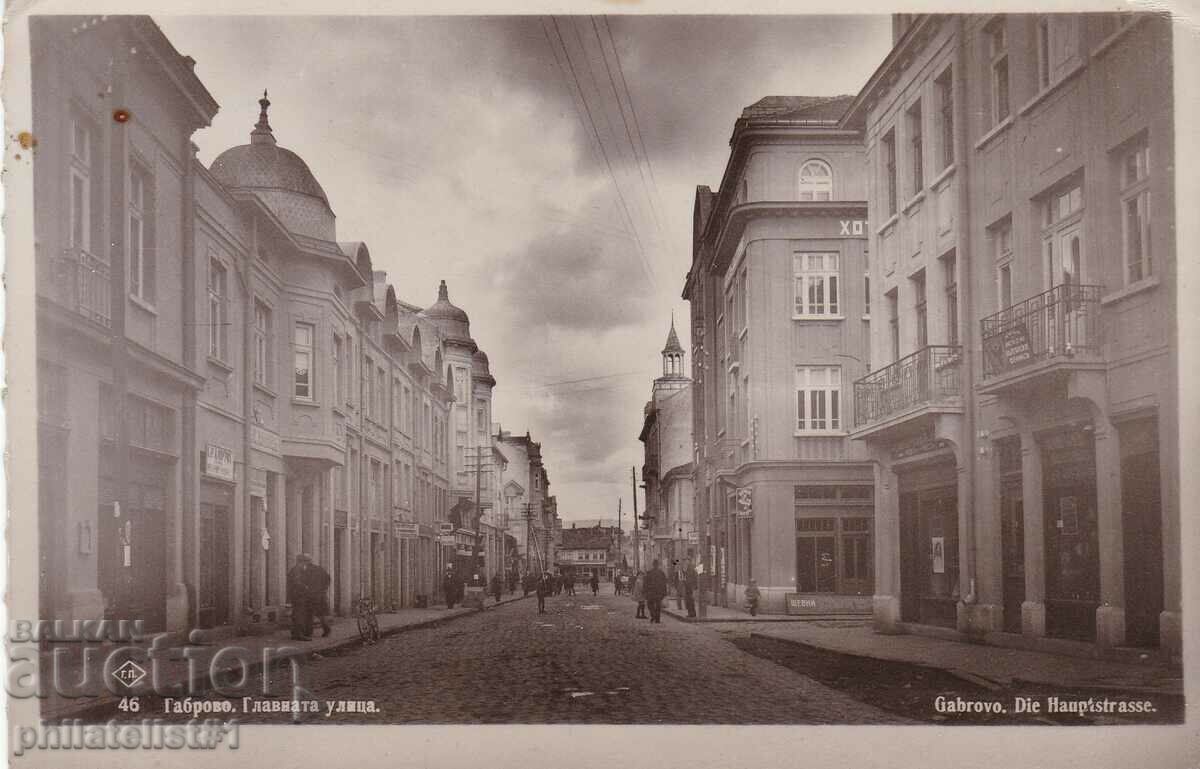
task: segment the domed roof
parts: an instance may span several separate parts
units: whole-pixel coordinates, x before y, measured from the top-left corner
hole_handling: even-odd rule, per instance
[[[439,286],[439,292],[437,302],[421,312],[423,316],[434,322],[442,333],[449,339],[472,342],[469,327],[469,318],[466,312],[451,303],[448,298],[448,289],[446,283],[443,279]]]
[[[304,160],[294,152],[278,145],[267,119],[267,109],[270,103],[264,90],[259,120],[251,134],[249,144],[233,147],[221,153],[212,163],[210,171],[219,182],[228,187],[254,190],[260,194],[269,208],[293,231],[328,240],[334,240],[333,217],[327,195]]]
[[[472,356],[472,360],[474,372],[479,375],[490,376],[490,362],[488,357],[482,349],[476,349]]]

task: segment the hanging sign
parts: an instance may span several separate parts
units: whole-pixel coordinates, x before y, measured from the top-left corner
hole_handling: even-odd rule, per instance
[[[753,516],[753,489],[750,487],[741,487],[736,490],[735,502],[735,506],[737,517],[742,518],[748,518]]]
[[[233,453],[231,449],[215,444],[207,444],[205,448],[205,458],[204,473],[209,476],[230,481],[234,481],[234,468]]]
[[[931,537],[931,546],[932,572],[936,574],[945,574],[945,557],[944,548],[945,544],[944,537]]]

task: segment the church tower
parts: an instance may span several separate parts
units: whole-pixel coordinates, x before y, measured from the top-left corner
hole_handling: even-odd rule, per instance
[[[673,314],[666,343],[661,353],[663,364],[663,375],[654,381],[653,396],[655,400],[685,388],[691,384],[691,379],[685,373],[685,352],[679,341],[674,324]]]

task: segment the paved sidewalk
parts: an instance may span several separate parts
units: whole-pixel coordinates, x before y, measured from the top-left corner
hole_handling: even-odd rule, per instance
[[[1132,662],[1084,658],[1034,651],[960,642],[912,634],[890,635],[876,633],[867,621],[819,621],[755,626],[751,634],[838,653],[880,660],[901,662],[941,669],[980,684],[993,683],[1004,686],[1021,682],[1075,689],[1092,689],[1179,695],[1183,694],[1183,674],[1156,661]]]
[[[664,599],[663,613],[685,621],[708,623],[725,623],[729,622],[750,623],[789,623],[842,618],[857,621],[865,619],[870,615],[849,613],[845,614],[796,615],[762,614],[752,616],[745,610],[715,605],[706,606],[707,617],[687,618],[686,609],[676,607],[675,598]]]
[[[213,674],[232,671],[231,680],[240,677],[241,659],[247,661],[247,685],[243,688],[249,695],[261,690],[261,671],[265,654],[274,659],[303,658],[333,651],[361,643],[355,617],[333,617],[330,636],[324,638],[318,626],[311,641],[293,641],[287,628],[255,635],[229,636],[209,631],[193,630],[189,645],[167,646],[158,653],[157,668],[160,690],[179,689],[173,696],[185,696],[188,681],[198,690],[210,688]],[[50,692],[42,704],[42,716],[45,720],[86,717],[89,712],[110,708],[125,696],[151,693],[155,687],[150,675],[127,691],[114,694],[101,680],[105,658],[118,649],[131,646],[136,649],[128,655],[149,672],[152,668],[146,661],[151,639],[135,644],[109,643],[59,644],[65,650],[64,663],[57,671],[51,663],[51,651],[39,654],[41,676]],[[464,616],[478,613],[479,609],[460,607],[449,609],[443,606],[423,609],[412,608],[377,614],[382,636],[433,626]],[[88,680],[91,684],[83,688],[84,696],[63,696],[52,689],[56,674],[64,689],[76,688],[81,681]],[[483,611],[527,597],[517,593],[505,596],[499,604],[488,598]],[[85,647],[94,650],[95,658],[85,675],[82,656]],[[283,690],[288,685],[285,674],[274,674],[275,689]],[[215,655],[221,652],[224,656],[213,665]]]

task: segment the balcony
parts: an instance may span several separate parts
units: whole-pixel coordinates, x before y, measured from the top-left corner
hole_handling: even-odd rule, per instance
[[[929,414],[942,413],[961,413],[960,377],[962,346],[927,346],[854,382],[855,423],[854,438],[871,438]]]
[[[1095,368],[1103,365],[1100,356],[1099,317],[1101,285],[1059,285],[981,320],[982,359],[982,380],[978,390],[984,394],[1020,393],[1039,386],[1046,377],[1075,369]]]
[[[107,262],[80,248],[67,248],[51,262],[53,266],[51,280],[54,285],[46,287],[45,292],[58,303],[103,326],[110,327],[112,318],[111,307],[110,268]]]

